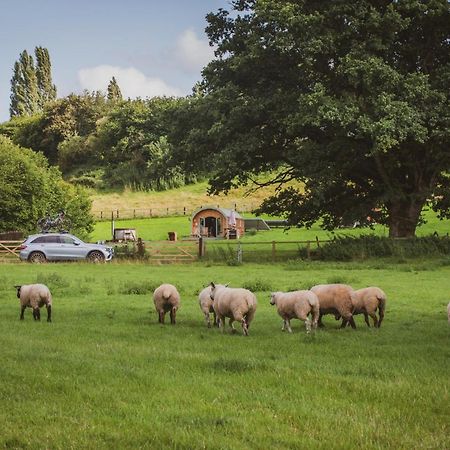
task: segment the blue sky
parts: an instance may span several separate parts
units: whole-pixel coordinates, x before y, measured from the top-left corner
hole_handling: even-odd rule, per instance
[[[63,0],[0,0],[0,123],[9,119],[10,83],[14,63],[24,49],[33,54],[36,45],[48,48],[51,58],[53,80],[57,87],[59,98],[72,92],[79,93],[84,89],[105,91],[109,80],[114,74],[125,97],[161,95],[187,95],[200,76],[201,68],[213,57],[213,51],[209,46],[204,30],[206,25],[205,14],[222,8],[229,9],[229,0],[167,0],[163,1],[149,0],[79,0],[75,1]]]

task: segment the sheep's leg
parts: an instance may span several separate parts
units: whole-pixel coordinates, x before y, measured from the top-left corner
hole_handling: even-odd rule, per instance
[[[159,311],[159,323],[164,324],[165,313],[163,311]]]
[[[24,306],[21,307],[20,320],[24,320],[24,314],[26,307]]]
[[[368,316],[370,316],[373,320],[375,329],[376,328],[378,327],[378,319],[375,313],[376,312],[371,312],[373,313],[369,313]],[[369,323],[368,317],[366,323]]]
[[[170,311],[170,316],[171,324],[174,325],[176,324],[176,309],[172,308]]]
[[[40,321],[40,311],[39,307],[33,309],[33,316],[35,320]]]
[[[286,320],[284,317],[283,320],[282,329],[281,329],[283,332],[286,331]]]
[[[208,328],[211,328],[210,314],[208,313],[204,313],[205,317],[205,321]]]
[[[248,336],[248,326],[245,318],[242,318],[241,321],[242,329],[245,336]]]
[[[356,329],[356,326],[353,316],[350,316],[348,320],[348,321],[353,329]]]
[[[290,325],[290,319],[288,318],[284,320],[286,321],[285,322],[287,326],[287,331],[290,333],[292,333],[292,329]]]
[[[340,328],[342,329],[346,327],[349,321],[347,319],[343,318]]]
[[[47,309],[47,322],[51,322],[51,305],[47,305],[46,307]]]
[[[219,315],[217,320],[219,329],[221,329],[222,334],[224,332],[225,324],[224,317],[223,317]]]
[[[306,318],[305,321],[305,326],[307,334],[309,334],[311,331],[311,320],[308,318]]]
[[[382,320],[383,320],[384,316],[384,308],[379,308],[379,318],[378,322],[376,326],[379,328],[380,328]]]
[[[370,329],[369,315],[369,313],[368,315],[365,311],[364,314],[364,318],[365,322]]]
[[[219,325],[218,326],[218,321],[215,311],[213,311],[213,314],[214,326],[218,327]]]

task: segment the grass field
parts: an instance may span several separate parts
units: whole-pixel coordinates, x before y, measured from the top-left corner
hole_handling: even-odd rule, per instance
[[[450,299],[450,266],[445,259],[409,264],[349,263],[333,264],[300,262],[288,265],[246,265],[239,267],[193,265],[152,267],[143,264],[115,263],[104,265],[74,264],[4,264],[0,266],[0,295],[3,305],[0,321],[1,360],[0,369],[0,448],[103,449],[143,448],[216,449],[366,448],[371,449],[450,449],[450,328],[446,319],[446,305]],[[308,337],[294,320],[294,334],[281,333],[281,320],[269,303],[269,290],[301,288],[317,282],[350,282],[355,288],[375,284],[388,292],[387,314],[381,330],[367,329],[361,316],[356,319],[358,330],[339,330],[330,315],[325,320],[326,328]],[[206,328],[195,295],[211,279],[255,289],[260,304],[248,338]],[[24,321],[19,321],[19,305],[12,285],[38,281],[48,284],[54,295],[53,322],[34,322],[28,309]],[[158,325],[149,292],[162,281],[177,284],[183,299],[176,326]]]
[[[169,231],[176,231],[179,237],[189,236],[191,232],[191,217],[188,215],[177,217],[165,217],[141,219],[115,220],[115,228],[136,228],[139,237],[145,240],[163,240],[167,239]],[[383,226],[377,225],[373,231],[368,228],[344,229],[337,230],[333,233],[327,232],[320,228],[319,224],[315,224],[311,229],[301,228],[293,228],[286,230],[279,228],[245,235],[244,240],[253,242],[277,240],[314,240],[316,236],[320,239],[327,239],[335,235],[358,235],[362,233],[374,233],[381,236],[387,236],[388,232],[387,228]],[[433,234],[436,230],[442,237],[450,232],[450,220],[439,220],[432,211],[426,211],[424,215],[427,221],[426,223],[417,228],[417,236],[423,236]],[[95,226],[95,230],[91,235],[91,240],[95,241],[111,239],[112,234],[110,221],[98,221]]]

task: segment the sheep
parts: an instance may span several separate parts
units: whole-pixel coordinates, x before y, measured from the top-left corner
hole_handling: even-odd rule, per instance
[[[325,284],[313,286],[311,289],[317,296],[319,300],[320,310],[320,314],[318,323],[320,327],[323,327],[322,316],[326,314],[334,314],[337,321],[342,317],[343,319],[341,326],[343,329],[349,322],[353,329],[356,329],[356,325],[352,316],[354,307],[352,301],[351,296],[353,289],[351,286],[343,284]]]
[[[164,324],[165,313],[170,311],[170,316],[171,324],[175,325],[176,321],[176,313],[180,305],[180,296],[175,286],[168,284],[163,284],[156,288],[153,294],[153,298],[156,310],[158,317],[159,323]]]
[[[199,295],[199,302],[200,308],[204,314],[207,327],[210,328],[211,326],[210,313],[213,313],[214,323],[213,321],[215,327],[217,325],[216,314],[213,307],[213,301],[211,298],[211,289],[213,288],[209,285],[201,291]]]
[[[319,304],[319,300],[317,296],[314,292],[307,290],[299,290],[301,291],[285,292],[275,292],[271,293],[270,305],[276,305],[278,313],[283,319],[283,324],[282,331],[288,330],[288,332],[293,333],[290,324],[290,319],[297,318],[304,321],[307,333],[311,332],[311,320],[307,317],[310,313],[312,317],[312,325],[313,329],[317,328],[318,321],[320,313]]]
[[[17,290],[17,298],[19,298],[21,307],[20,320],[24,320],[24,312],[27,307],[33,308],[33,319],[40,321],[40,308],[45,305],[47,310],[47,322],[51,322],[52,300],[52,296],[48,287],[42,284],[31,284],[29,285],[18,285],[14,286]]]
[[[225,317],[230,318],[229,323],[233,333],[235,330],[232,323],[240,320],[244,336],[248,336],[248,331],[250,324],[253,319],[256,310],[257,304],[256,296],[249,290],[241,288],[231,288],[211,282],[211,298],[213,301],[213,307],[216,314],[219,326],[223,333],[225,326]]]
[[[360,314],[364,314],[366,324],[370,327],[369,316],[373,318],[374,326],[379,328],[384,317],[386,302],[387,298],[385,293],[378,287],[368,287],[354,291],[351,295],[352,302],[354,307],[353,315]],[[379,318],[377,318],[376,312],[378,308]]]

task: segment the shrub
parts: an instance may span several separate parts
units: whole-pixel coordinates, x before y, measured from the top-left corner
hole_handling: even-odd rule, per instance
[[[253,280],[244,282],[242,286],[245,289],[247,289],[253,292],[270,291],[272,290],[272,286],[267,281],[259,279],[255,279]]]

